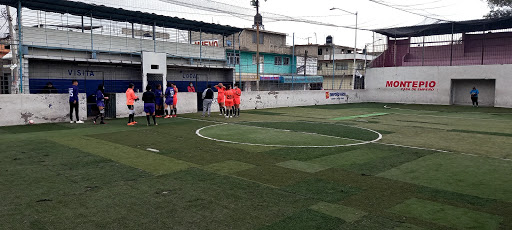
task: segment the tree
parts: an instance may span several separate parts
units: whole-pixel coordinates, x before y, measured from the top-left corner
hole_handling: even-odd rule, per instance
[[[512,16],[512,0],[487,0],[488,4],[491,9],[491,11],[484,17],[488,18],[496,18],[503,17]]]

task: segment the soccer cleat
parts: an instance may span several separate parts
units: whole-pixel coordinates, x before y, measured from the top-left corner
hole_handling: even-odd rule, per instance
[[[163,116],[158,115],[154,116],[157,118],[161,118]]]
[[[93,124],[96,124],[96,119],[93,119]]]
[[[228,116],[231,118],[233,118],[233,116]]]
[[[158,126],[158,123],[156,123],[153,125]]]
[[[70,123],[76,123],[74,121],[70,121]]]
[[[139,122],[134,121],[131,123],[137,124]]]
[[[166,115],[164,118],[164,119],[171,118],[171,116],[170,115]]]
[[[174,118],[178,117],[176,116],[178,115],[173,115]]]
[[[136,125],[132,122],[127,124],[129,126],[131,126]]]
[[[100,124],[108,124],[103,121],[101,121]]]
[[[75,121],[77,122],[75,123],[82,124],[85,122],[80,120],[79,121]]]

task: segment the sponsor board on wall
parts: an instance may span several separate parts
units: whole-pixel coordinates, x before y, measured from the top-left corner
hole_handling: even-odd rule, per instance
[[[347,98],[347,94],[344,92],[331,92],[327,91],[325,92],[326,100],[345,100]]]
[[[403,91],[433,91],[436,89],[437,83],[436,81],[386,81],[386,83],[385,87],[388,88],[394,88],[399,89]]]

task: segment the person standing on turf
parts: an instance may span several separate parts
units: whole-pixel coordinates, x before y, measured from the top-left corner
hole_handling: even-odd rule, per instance
[[[218,92],[217,101],[219,105],[220,110],[220,114],[218,114],[222,116],[226,113],[226,108],[224,107],[225,103],[225,97],[224,93],[226,89],[226,87],[221,83],[215,86]]]
[[[171,118],[173,109],[173,98],[175,93],[174,91],[174,87],[172,87],[172,83],[168,82],[170,83],[167,83],[167,87],[165,93],[165,109],[164,107],[165,113],[165,117],[163,118]],[[166,109],[169,108],[169,111]],[[171,113],[171,115],[168,114]]]
[[[239,117],[240,115],[240,105],[241,99],[240,101],[241,94],[241,90],[238,85],[238,83],[236,83],[234,87],[234,115],[235,117]]]
[[[135,111],[134,108],[134,102],[139,100],[139,99],[135,94],[133,88],[134,90],[134,84],[130,82],[129,87],[126,92],[127,106],[129,110],[129,119],[127,125],[132,126],[136,124],[138,123],[134,120]]]
[[[475,88],[477,87],[473,87],[473,88],[470,92],[472,102],[473,106],[474,107],[478,107],[478,97],[479,93],[478,89]]]
[[[214,93],[212,89],[211,90],[211,85],[207,85],[207,88],[203,91],[202,95],[203,101],[203,108],[202,117],[204,117],[207,110],[208,116],[209,117],[210,117],[211,107],[213,101]]]
[[[104,94],[104,88],[103,84],[99,84],[101,85],[98,85],[98,89],[96,95],[96,103],[99,110],[99,114],[93,119],[93,122],[95,125],[98,118],[99,117],[101,117],[101,121],[100,124],[107,124],[104,122],[105,108],[105,100],[108,100],[108,97],[105,97]]]
[[[234,93],[231,85],[228,85],[227,89],[224,93],[225,97],[225,104],[227,109],[226,114],[226,118],[232,118],[233,116],[234,97]]]
[[[74,123],[73,118],[73,110],[75,111],[76,121],[76,123],[83,124],[81,123],[85,123],[79,119],[79,105],[78,94],[79,96],[78,82],[77,80],[73,80],[72,82],[72,86],[68,89],[69,93],[70,116],[70,123]]]
[[[173,105],[172,108],[174,112],[174,116],[173,117],[177,117],[177,104],[178,100],[177,96],[178,90],[175,84],[172,84],[172,86],[174,89]],[[171,115],[172,117],[172,112],[171,111]]]
[[[155,92],[155,99],[156,113],[156,117],[161,117],[162,113],[163,101],[162,87],[159,83],[156,87]]]
[[[144,110],[146,114],[147,122],[148,127],[150,124],[150,115],[151,115],[153,119],[154,125],[159,125],[156,123],[155,112],[155,95],[151,90],[151,86],[147,85],[149,86],[146,86],[146,92],[143,93],[142,99],[144,103]]]

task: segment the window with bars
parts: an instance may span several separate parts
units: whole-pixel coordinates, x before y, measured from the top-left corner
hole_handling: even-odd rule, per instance
[[[283,63],[282,57],[275,57],[274,65],[282,65]]]
[[[227,56],[228,64],[233,65],[239,65],[240,63],[240,54],[238,53],[229,53],[228,51]]]
[[[290,58],[288,57],[284,57],[283,60],[283,65],[290,65]]]
[[[348,70],[348,64],[346,63],[336,63],[336,70]]]

